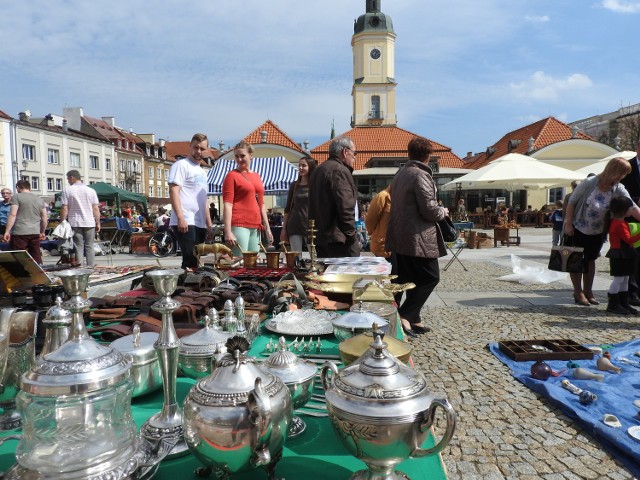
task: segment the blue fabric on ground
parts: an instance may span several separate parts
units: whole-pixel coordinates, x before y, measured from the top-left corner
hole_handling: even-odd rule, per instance
[[[497,342],[490,342],[489,347],[490,351],[511,370],[511,375],[537,393],[549,399],[552,403],[560,408],[571,418],[577,420],[581,427],[589,433],[623,464],[636,477],[640,476],[640,442],[629,435],[627,431],[630,426],[640,425],[640,419],[636,416],[640,410],[632,404],[634,400],[640,399],[640,367],[625,364],[615,360],[620,356],[640,363],[640,357],[634,356],[635,352],[640,351],[640,339],[612,345],[610,349],[612,363],[623,369],[620,374],[599,371],[596,366],[598,355],[592,360],[575,360],[579,365],[595,373],[605,374],[604,383],[593,380],[581,380],[574,378],[568,370],[558,377],[550,377],[546,382],[532,378],[530,371],[533,361],[516,362],[507,356],[500,350]],[[598,398],[593,404],[585,406],[580,403],[578,397],[561,386],[563,379],[568,379],[573,385],[596,394]],[[614,414],[619,420],[623,427],[613,428],[603,424],[604,414]],[[550,360],[545,361],[555,372],[567,368],[567,361],[557,361]]]

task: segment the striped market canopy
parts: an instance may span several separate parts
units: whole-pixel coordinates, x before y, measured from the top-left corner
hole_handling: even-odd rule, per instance
[[[298,175],[298,169],[283,157],[270,157],[268,158],[253,158],[251,162],[251,170],[259,174],[262,180],[265,190],[265,194],[282,194],[287,192],[291,183],[297,179]],[[208,177],[209,195],[222,195],[222,184],[227,173],[236,167],[236,163],[234,159],[220,159],[209,172]]]

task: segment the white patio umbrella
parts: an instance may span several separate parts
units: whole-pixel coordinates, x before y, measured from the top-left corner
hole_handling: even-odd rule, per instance
[[[510,203],[512,203],[513,192],[518,190],[545,189],[563,183],[569,184],[571,181],[584,178],[584,174],[542,162],[525,155],[514,153],[509,153],[492,161],[487,165],[445,184],[441,189],[445,191],[455,190],[459,185],[463,190],[476,189],[503,189],[510,192]]]
[[[621,157],[627,160],[636,157],[636,152],[632,151],[624,151],[620,152],[617,152],[602,159],[590,165],[581,168],[576,170],[576,172],[582,174],[585,179],[589,173],[599,174],[603,171],[606,165],[610,160],[614,158]]]

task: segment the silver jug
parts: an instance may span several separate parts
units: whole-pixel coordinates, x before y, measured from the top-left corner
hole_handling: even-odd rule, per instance
[[[0,408],[4,411],[0,417],[0,430],[10,430],[19,428],[22,424],[21,417],[16,408],[16,397],[20,389],[20,379],[23,373],[29,370],[35,360],[35,338],[37,326],[37,312],[27,311],[22,311],[12,308],[4,308],[0,315],[8,318],[9,325],[8,348],[6,363],[1,382],[3,387],[0,396]]]
[[[334,363],[327,362],[320,373],[325,390],[328,415],[337,434],[348,451],[366,464],[369,468],[353,474],[351,480],[409,480],[405,474],[394,470],[396,465],[409,458],[436,454],[448,444],[454,433],[456,422],[456,415],[448,401],[444,399],[438,399],[428,390],[425,377],[402,363],[389,353],[381,335],[377,333],[370,349],[351,365],[339,371]],[[421,447],[430,431],[438,406],[444,411],[446,419],[446,430],[442,438],[434,447],[427,449]]]
[[[270,479],[274,479],[276,464],[282,455],[283,445],[291,419],[292,407],[289,391],[280,379],[260,369],[253,358],[241,353],[248,349],[249,343],[245,338],[234,336],[226,342],[227,353],[218,362],[212,374],[198,382],[190,391],[184,403],[183,414],[184,436],[190,450],[198,460],[207,466],[198,473],[203,474],[215,470],[219,478],[238,472],[264,466]]]

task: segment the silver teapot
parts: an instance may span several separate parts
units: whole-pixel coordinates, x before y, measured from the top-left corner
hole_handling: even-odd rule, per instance
[[[255,360],[244,353],[250,345],[245,338],[234,336],[226,342],[227,353],[218,362],[212,374],[201,380],[191,389],[184,402],[183,411],[184,437],[189,448],[196,458],[208,467],[199,471],[200,476],[215,470],[217,475],[225,478],[230,474],[262,466],[266,468],[270,479],[275,479],[275,467],[282,455],[283,446],[292,414],[291,398],[288,390],[281,380],[269,373],[263,371],[256,365]]]
[[[351,365],[339,371],[334,363],[326,362],[321,371],[321,378],[325,391],[328,414],[334,428],[345,447],[353,455],[367,464],[368,470],[359,471],[352,476],[351,480],[409,480],[405,473],[394,471],[396,465],[411,457],[421,457],[438,453],[449,443],[455,430],[456,414],[447,400],[437,398],[428,390],[425,377],[402,363],[389,353],[381,335],[377,333],[370,349]],[[446,418],[446,430],[441,440],[433,448],[421,448],[430,430],[438,407],[443,408]]]

